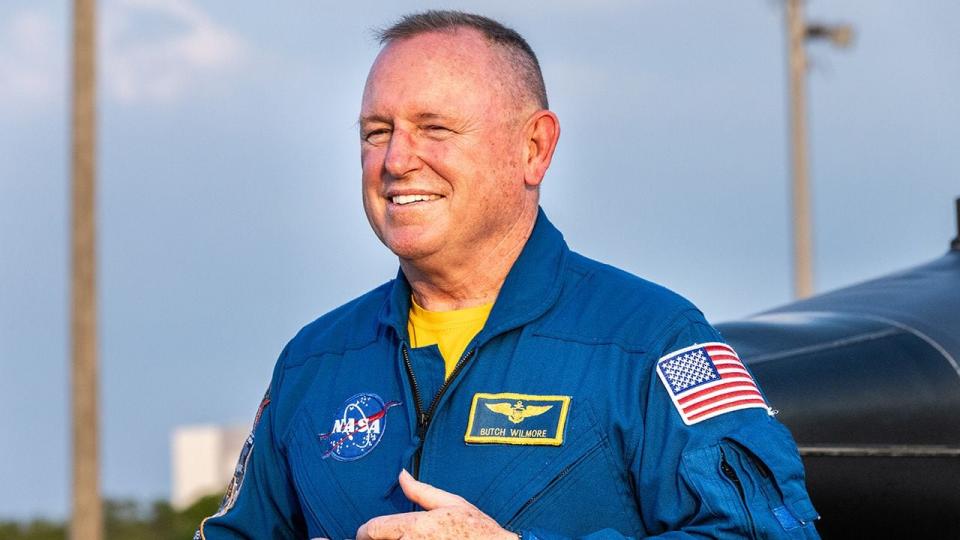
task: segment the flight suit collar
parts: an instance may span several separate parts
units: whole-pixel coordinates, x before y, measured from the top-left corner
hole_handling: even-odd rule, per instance
[[[549,221],[541,208],[538,213],[533,230],[524,247],[507,276],[485,326],[475,340],[476,346],[499,334],[521,326],[541,316],[557,301],[562,285],[562,270],[569,250],[559,230]],[[408,316],[411,303],[411,287],[400,269],[379,317],[381,324],[394,329],[398,336],[406,341]]]

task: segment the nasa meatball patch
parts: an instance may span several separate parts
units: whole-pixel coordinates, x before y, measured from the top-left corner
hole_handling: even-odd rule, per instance
[[[330,432],[319,434],[318,439],[327,446],[322,456],[323,460],[329,457],[339,461],[352,461],[362,458],[373,450],[381,439],[386,427],[386,414],[389,409],[400,404],[399,400],[386,402],[378,395],[371,393],[358,393],[345,401],[336,411]]]
[[[657,363],[657,373],[683,421],[687,425],[692,425],[704,420],[733,411],[749,408],[769,409],[754,380],[733,349],[724,343],[712,342],[691,346],[675,351],[660,358]]]

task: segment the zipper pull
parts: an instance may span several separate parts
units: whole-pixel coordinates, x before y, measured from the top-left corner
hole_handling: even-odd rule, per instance
[[[421,412],[418,419],[418,426],[417,435],[422,439],[425,434],[429,422],[429,418],[426,412]]]
[[[721,461],[720,465],[722,473],[729,479],[737,485],[739,490],[741,482],[738,476],[735,471],[732,467],[728,462],[722,448],[720,450],[721,457]]]

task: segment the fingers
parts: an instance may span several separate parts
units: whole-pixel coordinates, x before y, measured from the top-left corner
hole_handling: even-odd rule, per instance
[[[356,536],[356,540],[399,540],[404,537],[404,532],[414,524],[416,520],[416,513],[408,513],[383,516],[371,519],[360,527],[357,531]]]
[[[446,540],[463,540],[467,539],[488,540],[516,540],[516,535],[500,527],[497,522],[461,497],[416,480],[404,470],[399,477],[400,485],[408,499],[422,506],[426,511],[413,512],[376,517],[361,526],[356,535],[356,540],[413,540],[417,539]]]
[[[467,505],[472,506],[461,497],[445,491],[426,483],[417,481],[405,469],[400,472],[399,481],[401,488],[408,499],[426,510],[431,510],[444,506]]]

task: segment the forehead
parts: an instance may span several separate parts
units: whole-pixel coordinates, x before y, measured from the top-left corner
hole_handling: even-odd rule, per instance
[[[493,106],[504,90],[504,63],[493,46],[476,30],[463,28],[450,31],[432,32],[393,41],[383,48],[370,70],[363,95],[362,114],[385,111],[373,110],[401,106],[434,107],[448,105],[452,107]]]

